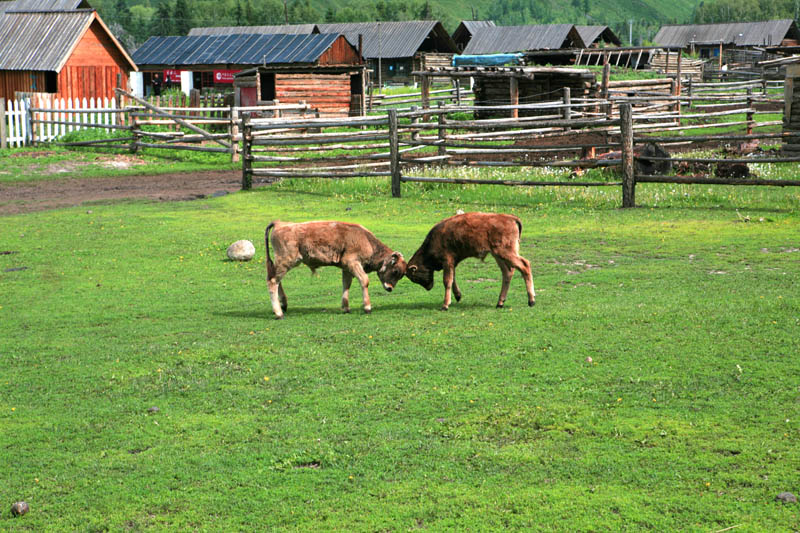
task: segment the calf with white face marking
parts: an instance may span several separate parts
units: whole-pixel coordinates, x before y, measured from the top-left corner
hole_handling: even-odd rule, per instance
[[[371,313],[371,306],[368,291],[368,273],[376,271],[386,291],[390,292],[405,273],[406,264],[401,253],[392,251],[361,225],[334,221],[319,221],[300,223],[288,223],[273,221],[267,227],[265,233],[267,256],[267,280],[272,307],[277,319],[283,318],[283,313],[287,308],[287,300],[281,281],[289,270],[303,262],[313,271],[320,266],[336,266],[342,269],[342,308],[345,313],[349,312],[349,289],[354,276],[358,279],[362,289],[364,312]],[[275,252],[275,262],[270,256],[270,241]]]
[[[451,302],[451,290],[457,301],[461,301],[461,293],[455,279],[455,268],[463,260],[470,257],[476,257],[482,260],[490,253],[495,259],[502,272],[502,286],[497,307],[502,308],[506,299],[509,286],[515,269],[519,269],[525,281],[529,306],[536,304],[530,262],[519,255],[519,242],[522,226],[520,219],[514,215],[475,212],[457,215],[443,220],[431,229],[420,248],[416,251],[407,264],[406,275],[411,281],[431,290],[434,284],[434,272],[442,269],[445,292],[442,310],[447,310]]]

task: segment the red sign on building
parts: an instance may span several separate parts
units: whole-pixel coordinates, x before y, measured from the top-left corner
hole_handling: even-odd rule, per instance
[[[213,79],[215,84],[232,84],[234,80],[234,75],[241,70],[213,70]]]
[[[173,69],[165,69],[164,71],[163,78],[165,83],[181,83],[181,71]]]

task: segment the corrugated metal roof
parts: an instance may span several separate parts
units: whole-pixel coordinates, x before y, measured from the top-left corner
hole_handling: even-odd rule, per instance
[[[486,27],[495,27],[495,23],[492,21],[462,21],[453,33],[452,38],[458,45],[462,47],[466,45],[477,30]]]
[[[55,12],[17,13],[7,12],[0,17],[0,70],[26,70],[59,71],[76,43],[95,17],[95,11],[86,10],[69,12]]]
[[[198,27],[190,29],[188,36],[211,35],[253,34],[310,34],[315,32],[316,24],[296,24],[294,25],[249,26],[230,26],[208,27]]]
[[[587,47],[589,47],[599,39],[612,44],[620,45],[621,41],[608,26],[599,25],[585,26],[575,25],[576,29],[580,35],[582,40]]]
[[[7,7],[5,11],[24,11],[28,12],[35,11],[46,11],[50,12],[57,11],[73,11],[79,9],[92,9],[90,5],[84,0],[15,0],[10,2],[11,6]]]
[[[357,48],[359,34],[363,35],[363,56],[368,59],[385,58],[404,58],[411,57],[419,51],[434,51],[446,53],[457,53],[457,48],[453,40],[438,21],[403,21],[399,22],[376,22],[317,24],[319,32],[343,34],[352,45]]]
[[[713,43],[734,44],[738,46],[764,46],[779,45],[784,38],[798,38],[798,30],[793,20],[788,19],[770,21],[712,24],[686,25],[663,25],[653,40],[657,45],[667,47],[688,46],[691,42],[708,44]]]
[[[228,65],[291,64],[313,64],[330,48],[340,35],[334,34],[319,34],[301,35],[279,34],[264,35],[256,34],[234,34],[233,35],[205,36],[150,37],[132,56],[137,65],[170,65],[174,66],[209,65]]]
[[[573,24],[554,24],[546,25],[503,26],[477,28],[471,39],[465,48],[463,54],[509,53],[537,50],[559,49],[566,47],[584,47],[583,42]]]

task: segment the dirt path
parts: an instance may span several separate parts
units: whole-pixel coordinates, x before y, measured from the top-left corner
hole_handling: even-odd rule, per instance
[[[233,171],[166,174],[153,176],[140,176],[104,178],[48,180],[23,183],[0,183],[0,215],[5,215],[38,211],[62,207],[76,206],[87,202],[108,201],[127,199],[149,199],[155,201],[171,201],[192,200],[223,192],[233,192],[241,189],[241,173]]]

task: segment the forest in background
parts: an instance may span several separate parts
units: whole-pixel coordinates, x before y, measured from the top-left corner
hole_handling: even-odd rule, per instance
[[[662,24],[707,23],[738,21],[753,21],[797,17],[800,0],[675,0],[668,2],[657,0],[474,0],[468,3],[461,0],[162,0],[96,0],[92,3],[117,37],[130,51],[135,49],[151,36],[186,35],[190,28],[208,26],[239,26],[345,22],[421,20],[440,20],[451,34],[462,20],[492,20],[499,25],[567,23],[610,26],[625,44],[648,45]]]

